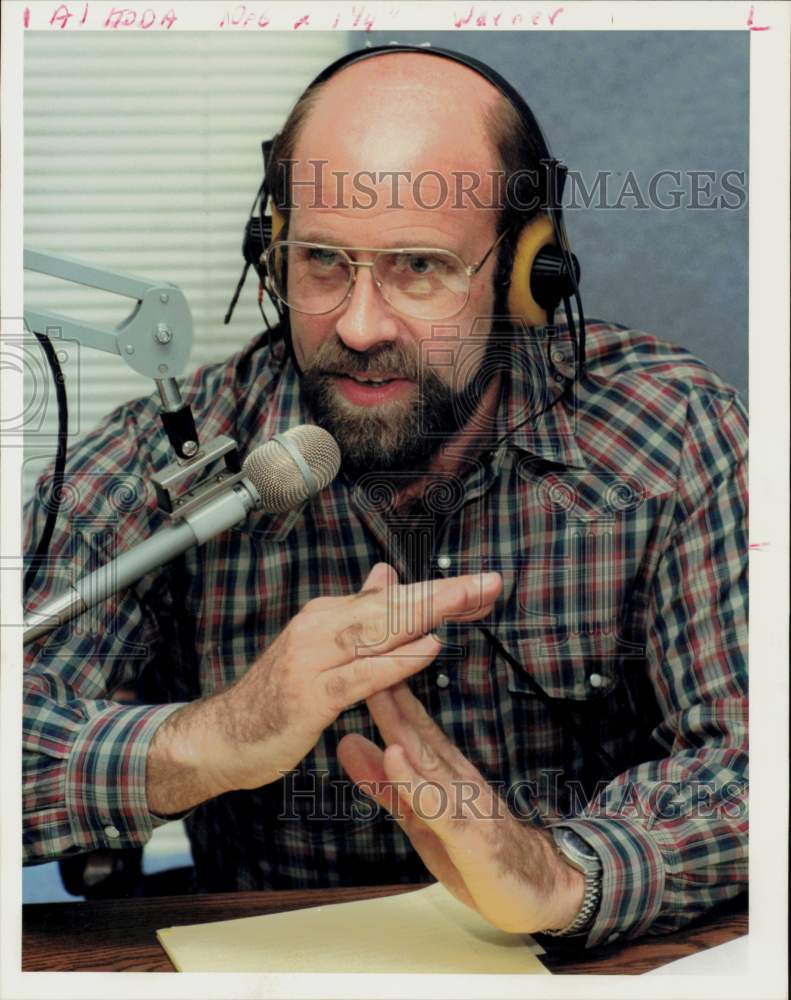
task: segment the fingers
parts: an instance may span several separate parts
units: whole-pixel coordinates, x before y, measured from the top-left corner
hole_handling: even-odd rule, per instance
[[[386,749],[383,760],[385,775],[399,791],[399,807],[407,818],[402,824],[412,843],[431,872],[458,898],[475,909],[479,909],[466,883],[464,868],[470,865],[470,855],[486,855],[485,844],[480,840],[479,831],[460,810],[460,804],[449,797],[447,784],[437,779],[431,778],[414,767],[403,747],[394,744]],[[453,782],[450,787],[458,789],[459,782]]]
[[[386,689],[423,669],[433,661],[441,649],[441,642],[434,636],[428,634],[400,647],[390,655],[380,655],[358,658],[348,663],[325,671],[320,678],[331,709],[337,713],[356,702],[367,699],[375,693]]]
[[[455,749],[426,713],[425,718],[435,731],[421,734],[416,725],[402,714],[396,692],[402,701],[407,698],[417,701],[409,690],[406,684],[402,683],[386,691],[381,692],[368,699],[369,710],[384,740],[387,745],[399,744],[416,765],[422,765],[429,770],[441,764],[443,779],[457,775],[446,751]]]
[[[358,734],[349,734],[342,739],[338,747],[338,757],[347,774],[364,793],[372,798],[393,816],[405,832],[431,874],[440,881],[461,901],[475,909],[475,904],[460,873],[449,857],[441,842],[431,830],[414,815],[409,803],[409,796],[401,797],[398,788],[389,781],[384,766],[385,754],[371,742]],[[392,755],[393,749],[386,751]]]
[[[402,802],[408,804],[418,818],[438,835],[456,862],[455,852],[484,834],[481,821],[501,814],[501,803],[479,771],[445,735],[404,683],[390,690],[370,699],[368,703],[378,727],[388,745],[385,752],[384,769],[389,780],[400,783]]]
[[[370,741],[358,734],[347,734],[338,744],[338,759],[350,779],[366,794],[373,798],[397,819],[404,818],[405,814],[411,812],[408,806],[400,802],[397,790],[387,779],[383,764],[384,752]]]
[[[395,690],[402,685],[398,684],[374,694],[367,699],[367,707],[385,743],[385,744],[398,743],[403,720],[397,703],[394,697]],[[404,686],[407,682],[401,682]]]
[[[386,744],[399,743],[407,750],[413,760],[418,763],[432,752],[445,764],[448,776],[484,781],[478,770],[446,735],[426,711],[419,699],[415,697],[406,683],[399,683],[389,690],[381,692],[368,699],[368,707]]]
[[[356,783],[367,782],[378,784],[387,781],[383,766],[383,751],[369,740],[359,734],[346,734],[338,744],[338,759],[351,780]]]
[[[397,584],[393,569],[379,563],[372,571],[360,592],[342,603],[320,605],[321,622],[316,622],[314,628],[325,626],[332,630],[331,646],[336,647],[328,667],[363,655],[387,653],[431,631],[450,619],[470,620],[487,616],[500,591],[502,583],[499,574],[472,575],[405,585]]]
[[[394,593],[390,608],[392,620],[405,631],[411,629],[424,633],[441,626],[449,619],[463,618],[468,620],[484,616],[499,595],[502,585],[501,576],[495,573],[476,575],[468,575],[401,586]]]
[[[394,568],[386,563],[377,563],[371,570],[362,587],[360,593],[363,593],[369,590],[381,590],[385,588],[394,586],[398,584],[398,576]]]
[[[383,764],[386,776],[398,789],[402,805],[414,812],[415,816],[441,839],[447,848],[451,848],[461,825],[462,814],[454,797],[458,795],[459,782],[443,768],[438,758],[430,752],[422,755],[419,764],[414,762],[414,748],[406,748],[398,744],[389,745],[384,755]]]
[[[289,631],[293,646],[299,649],[318,672],[330,670],[364,656],[386,654],[426,635],[449,619],[470,620],[487,616],[500,593],[502,582],[499,574],[472,575],[405,585],[398,584],[395,570],[386,563],[374,565],[358,594],[343,598],[317,598],[309,602],[292,622]]]

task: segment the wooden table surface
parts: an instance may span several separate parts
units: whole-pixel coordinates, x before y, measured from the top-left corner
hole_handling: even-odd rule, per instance
[[[155,930],[175,925],[216,921],[374,897],[415,890],[416,886],[390,886],[303,891],[249,892],[24,905],[23,910],[22,971],[146,971],[171,972],[175,970],[155,936]],[[747,900],[743,898],[676,933],[661,937],[646,937],[635,942],[609,945],[581,952],[578,945],[558,939],[540,938],[548,953],[540,959],[553,973],[637,974],[748,933]]]

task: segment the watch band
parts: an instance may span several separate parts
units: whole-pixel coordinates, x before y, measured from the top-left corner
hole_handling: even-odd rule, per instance
[[[549,936],[563,937],[581,934],[592,924],[600,903],[602,888],[602,868],[600,859],[574,831],[568,828],[556,827],[551,831],[558,852],[570,865],[583,873],[585,880],[585,892],[582,904],[577,914],[570,924],[560,929],[547,929],[541,932]]]

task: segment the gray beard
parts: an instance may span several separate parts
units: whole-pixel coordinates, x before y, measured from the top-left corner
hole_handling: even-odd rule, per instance
[[[469,395],[466,390],[455,392],[432,373],[423,377],[417,385],[418,398],[387,405],[382,412],[353,408],[342,399],[333,384],[333,377],[316,372],[306,372],[303,378],[302,391],[313,419],[336,438],[342,457],[342,468],[347,477],[355,480],[368,473],[399,473],[399,482],[419,477],[445,442],[462,428],[469,418],[471,411]]]
[[[417,365],[398,345],[388,344],[365,354],[354,353],[337,340],[325,350],[320,350],[302,376],[302,395],[315,422],[334,436],[341,451],[343,472],[351,481],[372,473],[383,475],[396,473],[400,484],[419,478],[444,443],[467,424],[478,406],[488,380],[480,377],[487,367],[484,363],[466,386],[458,390],[447,384],[432,370],[417,371]],[[373,373],[377,371],[402,374],[414,382],[417,389],[417,397],[388,404],[380,408],[359,408],[345,402],[332,382],[338,371],[351,374],[366,371]]]

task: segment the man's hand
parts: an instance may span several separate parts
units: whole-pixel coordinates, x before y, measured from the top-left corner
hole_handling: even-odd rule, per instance
[[[469,760],[447,738],[403,682],[368,698],[368,707],[387,745],[384,752],[360,735],[346,735],[339,745],[339,759],[350,777],[396,817],[430,872],[453,894],[503,931],[529,933],[568,926],[579,911],[584,897],[584,876],[560,858],[548,833],[518,821]]]
[[[169,815],[225,791],[255,788],[274,781],[293,768],[315,746],[321,734],[345,708],[399,682],[426,667],[438,653],[441,645],[431,632],[449,618],[464,619],[486,617],[500,591],[501,581],[497,573],[400,586],[391,567],[378,563],[357,595],[313,599],[299,612],[240,680],[219,695],[196,702],[170,716],[156,733],[149,752],[147,775],[148,804],[152,812]]]

